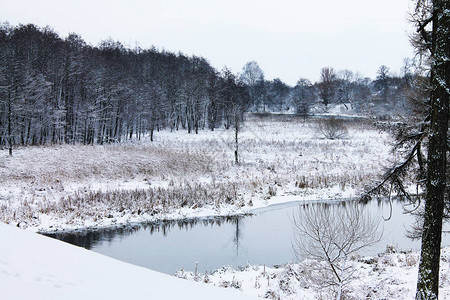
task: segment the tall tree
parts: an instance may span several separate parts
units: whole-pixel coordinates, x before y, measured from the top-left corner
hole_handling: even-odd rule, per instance
[[[338,72],[338,77],[337,98],[337,102],[343,104],[348,110],[347,104],[353,102],[353,98],[354,90],[353,92],[354,84],[353,86],[354,75],[352,71],[348,70],[342,70]]]
[[[380,97],[383,102],[386,102],[388,97],[389,89],[389,80],[390,78],[389,73],[389,69],[387,66],[383,65],[378,69],[376,79],[374,83],[375,89],[380,93]]]
[[[321,71],[321,78],[320,82],[318,86],[319,88],[319,92],[325,106],[327,108],[328,104],[331,102],[335,94],[336,84],[336,80],[337,76],[336,73],[333,68],[329,67],[324,67]]]
[[[268,82],[267,95],[267,101],[269,108],[273,111],[281,111],[288,107],[287,103],[289,99],[290,93],[291,88],[278,78],[276,78],[273,80]]]
[[[1,125],[0,132],[1,136],[0,143],[8,145],[8,150],[10,157],[13,152],[13,127],[12,123],[13,117],[13,98],[14,84],[16,80],[14,75],[16,74],[14,64],[14,53],[10,39],[10,28],[6,26],[2,26],[0,32],[0,99],[0,127]]]
[[[257,100],[258,99],[257,94],[257,85],[262,81],[264,81],[264,74],[263,72],[256,61],[250,61],[243,67],[242,72],[240,76],[241,81],[247,85],[248,87],[250,97],[250,101],[251,101],[253,105],[258,105]]]
[[[244,84],[233,75],[230,70],[225,67],[222,72],[223,81],[222,96],[224,102],[225,126],[228,130],[232,125],[234,128],[234,150],[235,164],[239,164],[239,135],[244,119],[244,113],[247,109],[249,105],[249,95]]]
[[[428,68],[428,80],[427,87],[423,92],[429,97],[425,107],[427,111],[425,119],[413,125],[400,130],[398,147],[410,148],[403,162],[396,165],[388,171],[382,182],[368,193],[380,192],[384,184],[389,182],[399,195],[412,200],[404,186],[403,181],[410,169],[417,165],[417,182],[425,188],[425,199],[421,237],[422,238],[416,296],[416,300],[433,299],[438,299],[440,254],[442,230],[442,225],[446,203],[448,206],[447,158],[449,147],[448,129],[449,115],[450,75],[450,0],[414,0],[416,5],[412,20],[416,28],[416,32],[412,38],[412,42],[422,60],[424,67]],[[427,159],[425,160],[422,153],[422,145],[427,152]]]
[[[430,84],[431,88],[430,95],[430,127],[428,147],[428,166],[426,182],[426,196],[420,260],[419,266],[416,299],[438,299],[440,254],[443,216],[447,189],[446,180],[448,141],[448,135],[450,80],[450,0],[416,0],[416,6],[414,17],[417,33],[416,40],[416,47],[420,53],[428,57],[430,64]]]
[[[299,79],[296,85],[293,90],[293,100],[296,113],[304,117],[309,116],[311,107],[314,103],[315,98],[315,94],[314,87],[309,80],[305,79]]]

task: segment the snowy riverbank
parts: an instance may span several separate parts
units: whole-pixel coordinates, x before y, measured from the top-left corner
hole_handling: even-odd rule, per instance
[[[326,274],[322,271],[327,268],[326,264],[311,260],[306,260],[296,264],[288,264],[274,268],[262,266],[247,266],[238,270],[226,267],[214,271],[209,274],[196,274],[192,272],[178,271],[176,276],[193,281],[202,282],[227,289],[236,289],[247,295],[256,296],[263,298],[292,300],[297,299],[334,299],[332,287],[321,286],[317,284],[318,280],[323,284]],[[414,299],[417,279],[419,252],[402,252],[398,253],[390,249],[390,251],[371,257],[353,257],[350,262],[353,266],[353,278],[345,288],[345,299],[384,299],[397,300]],[[442,248],[440,274],[440,299],[450,299],[450,247]],[[311,279],[316,277],[316,282]]]
[[[209,299],[251,299],[251,297],[235,290],[226,290],[197,283],[190,282],[144,268],[125,263],[66,243],[0,223],[0,234],[2,241],[0,245],[0,287],[2,299],[16,300],[33,299],[37,300],[46,299],[82,299],[87,300],[110,299]]]
[[[106,299],[110,300],[119,299],[252,299],[257,296],[272,299],[330,299],[332,294],[330,289],[318,287],[309,278],[314,271],[322,266],[316,261],[306,260],[297,264],[288,264],[274,268],[259,266],[248,266],[239,270],[224,267],[207,275],[181,271],[176,275],[189,280],[177,278],[123,262],[43,236],[0,223],[0,235],[2,239],[0,246],[0,288],[3,298],[12,300],[35,299]],[[391,252],[372,257],[354,258],[355,277],[348,286],[347,299],[413,299],[417,275],[418,252],[395,253]],[[450,295],[450,247],[442,249],[441,262],[440,297],[447,300]]]
[[[0,150],[0,221],[36,231],[51,231],[109,226],[166,219],[182,219],[195,217],[233,215],[246,213],[256,208],[289,201],[346,198],[356,197],[364,190],[364,186],[376,180],[383,171],[383,166],[389,166],[390,137],[361,120],[347,120],[348,133],[343,139],[331,140],[325,139],[318,131],[318,119],[305,120],[291,116],[274,116],[267,118],[250,117],[240,135],[240,165],[234,165],[233,131],[229,130],[201,131],[197,134],[162,131],[155,134],[155,142],[145,140],[105,146],[55,145],[15,149],[13,157],[7,156],[7,150]]]

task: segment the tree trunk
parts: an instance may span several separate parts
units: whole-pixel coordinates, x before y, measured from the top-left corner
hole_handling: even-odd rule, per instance
[[[239,145],[238,141],[239,125],[239,121],[237,116],[235,116],[235,153],[234,151],[235,157],[235,163],[236,165],[239,164],[238,151],[238,147]],[[237,112],[236,112],[234,113],[239,113]]]
[[[431,56],[432,61],[431,70],[431,123],[428,152],[427,192],[425,206],[425,211],[422,238],[421,254],[419,266],[416,299],[438,299],[440,254],[443,216],[446,187],[446,170],[447,140],[449,104],[449,91],[450,65],[448,58],[450,52],[449,45],[449,21],[450,17],[446,11],[448,11],[448,0],[433,0],[433,17]]]
[[[12,92],[8,91],[8,143],[9,149],[8,147],[9,156],[12,156],[13,152],[12,150],[13,146],[12,125],[11,126],[12,120],[12,116],[11,97],[11,93]]]

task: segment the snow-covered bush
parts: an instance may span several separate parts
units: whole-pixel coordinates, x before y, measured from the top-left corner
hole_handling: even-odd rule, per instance
[[[326,118],[321,120],[318,124],[318,132],[324,136],[326,138],[331,140],[344,138],[348,133],[348,130],[344,120],[334,117],[329,117],[331,118]]]

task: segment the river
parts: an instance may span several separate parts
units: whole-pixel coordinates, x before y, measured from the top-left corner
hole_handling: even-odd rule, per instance
[[[296,261],[292,245],[294,240],[293,219],[304,207],[305,202],[273,206],[255,210],[252,215],[235,217],[216,217],[177,221],[137,224],[104,229],[57,233],[48,235],[56,238],[120,260],[170,274],[181,268],[193,271],[198,265],[198,271],[205,272],[229,265],[235,267],[244,266],[248,263],[271,266]],[[406,237],[406,232],[415,219],[412,215],[404,213],[403,204],[397,201],[392,201],[392,216],[390,204],[373,200],[366,204],[360,204],[371,217],[379,221],[379,231],[383,233],[382,240],[362,254],[373,255],[384,251],[387,245],[392,245],[401,250],[420,250],[420,241],[413,241]],[[443,246],[450,246],[450,235],[443,235]],[[343,201],[332,204],[344,208]],[[309,205],[318,205],[318,203],[309,203]]]

